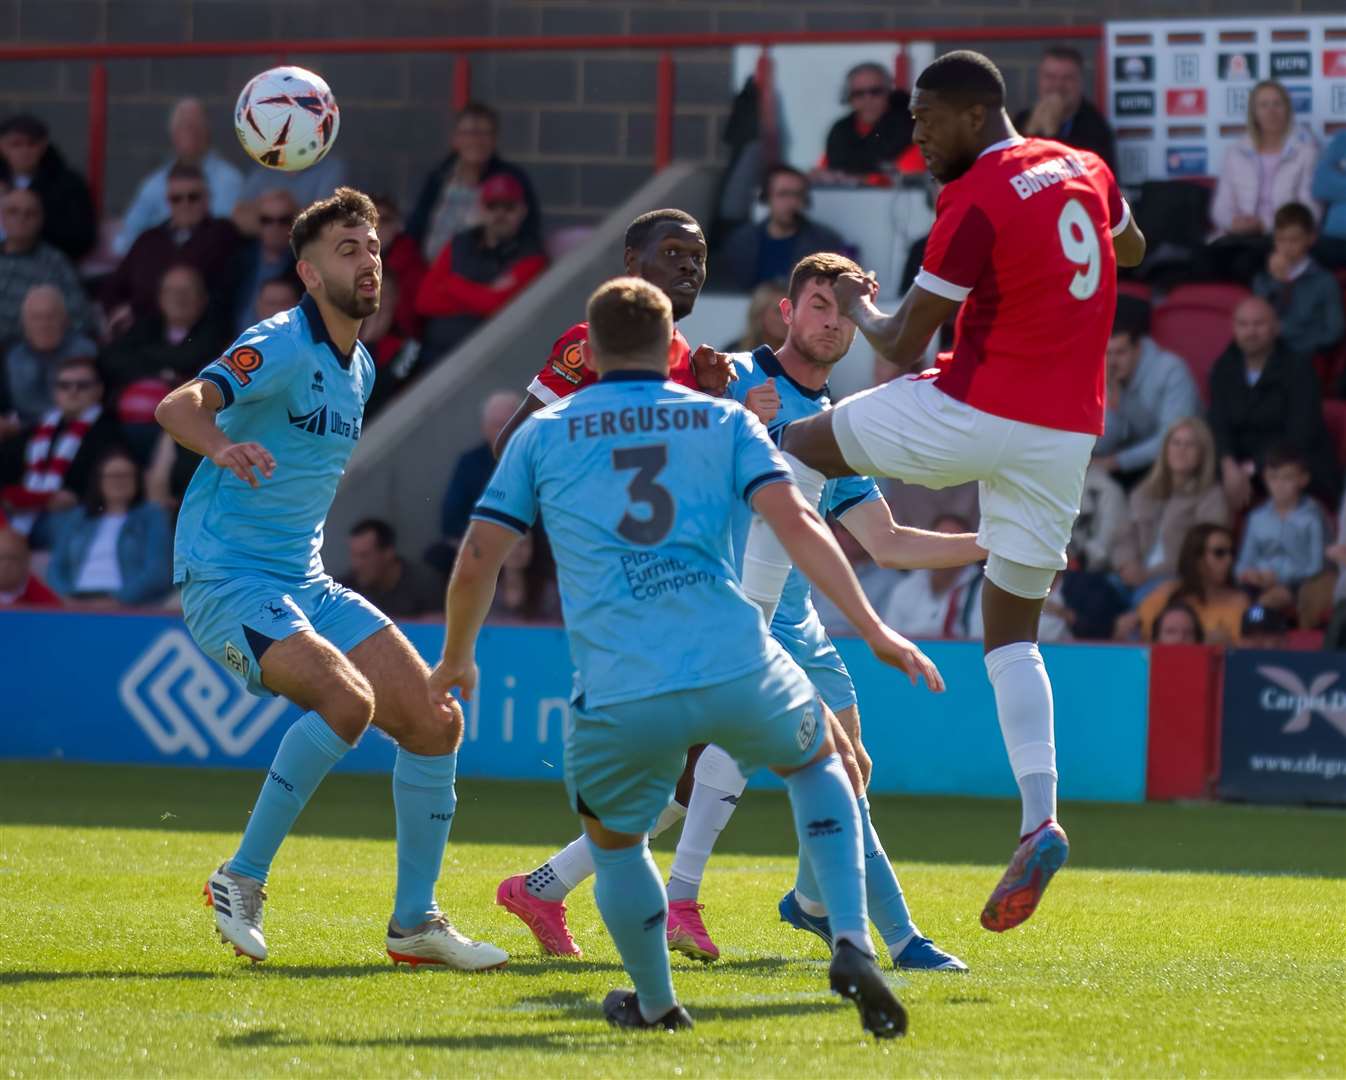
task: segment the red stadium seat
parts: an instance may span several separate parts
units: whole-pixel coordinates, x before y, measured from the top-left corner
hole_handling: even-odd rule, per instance
[[[1346,401],[1334,400],[1323,401],[1323,414],[1329,437],[1336,449],[1339,463],[1346,464]]]
[[[1292,650],[1315,651],[1322,649],[1325,635],[1323,630],[1297,628],[1288,631],[1285,638],[1285,647]]]
[[[1152,302],[1152,295],[1153,291],[1151,286],[1142,282],[1123,280],[1119,280],[1117,284],[1117,292],[1119,296],[1125,295],[1148,302]]]
[[[1248,289],[1240,285],[1224,283],[1201,282],[1178,285],[1168,295],[1166,299],[1167,303],[1189,306],[1195,305],[1218,308],[1227,312],[1232,316],[1233,311],[1241,301],[1252,295]]]
[[[1185,360],[1191,371],[1203,403],[1209,404],[1209,377],[1214,363],[1232,340],[1232,318],[1229,309],[1201,304],[1175,304],[1170,299],[1154,310],[1151,325],[1151,336],[1160,346],[1177,354]]]

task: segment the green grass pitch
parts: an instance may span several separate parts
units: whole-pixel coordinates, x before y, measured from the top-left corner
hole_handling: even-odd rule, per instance
[[[909,1038],[879,1045],[861,1034],[854,1008],[827,994],[821,943],[778,923],[774,904],[791,882],[793,845],[785,799],[775,792],[749,792],[724,835],[702,891],[708,923],[725,955],[712,967],[674,958],[675,982],[698,1027],[681,1035],[611,1032],[596,1013],[603,993],[626,980],[585,885],[571,899],[572,926],[587,955],[579,963],[542,959],[527,930],[492,903],[499,878],[531,867],[575,830],[559,786],[465,781],[438,897],[459,928],[510,950],[506,971],[477,975],[391,968],[381,949],[393,881],[392,808],[387,778],[332,776],[320,791],[276,861],[265,925],[273,959],[255,968],[223,949],[198,894],[207,872],[231,850],[260,780],[256,773],[16,763],[0,764],[0,1075],[13,1076],[845,1076],[1341,1076],[1346,1074],[1346,814],[1239,806],[1063,806],[1073,856],[1032,921],[1003,936],[982,931],[977,914],[1012,849],[1018,807],[995,801],[877,798],[874,815],[922,929],[971,964],[971,974],[892,976],[912,1018]],[[664,837],[655,852],[666,870],[672,843]]]

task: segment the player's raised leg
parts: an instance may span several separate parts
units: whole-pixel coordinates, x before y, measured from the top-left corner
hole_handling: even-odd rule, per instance
[[[504,966],[508,954],[494,945],[468,939],[449,922],[435,902],[435,888],[456,807],[455,782],[457,751],[462,735],[462,714],[455,704],[434,708],[427,693],[428,667],[397,628],[389,624],[351,649],[350,660],[365,676],[375,692],[373,722],[399,744],[393,774],[393,792],[396,815],[397,881],[393,913],[388,926],[386,948],[394,963],[439,964],[463,970],[482,970]]]
[[[268,643],[260,658],[262,684],[307,710],[285,734],[270,767],[236,854],[209,877],[204,893],[214,909],[217,931],[236,952],[258,961],[266,959],[267,949],[262,930],[264,888],[274,857],[310,797],[333,766],[356,743],[374,714],[374,696],[370,684],[340,651],[309,628]]]

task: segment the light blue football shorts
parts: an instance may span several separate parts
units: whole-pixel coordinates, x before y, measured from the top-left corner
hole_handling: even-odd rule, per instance
[[[243,680],[249,692],[260,697],[275,696],[261,681],[260,657],[272,643],[303,631],[315,631],[344,654],[392,621],[361,595],[341,585],[327,575],[301,581],[261,575],[243,577],[204,580],[188,579],[181,591],[183,618],[194,640],[204,652]]]
[[[784,626],[778,623],[772,623],[771,633],[805,674],[829,709],[836,713],[857,705],[857,696],[849,671],[814,610],[810,609],[808,616],[802,623]]]
[[[815,758],[828,733],[813,688],[795,663],[773,641],[768,660],[761,669],[725,682],[597,708],[585,708],[582,695],[572,706],[565,734],[564,778],[572,807],[579,813],[594,817],[609,829],[628,834],[647,833],[672,798],[690,746],[713,742],[733,756],[745,776],[764,766],[800,767]]]

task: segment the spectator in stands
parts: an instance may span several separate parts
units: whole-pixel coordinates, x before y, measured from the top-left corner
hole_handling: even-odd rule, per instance
[[[92,250],[97,240],[97,225],[91,196],[85,179],[67,165],[58,149],[50,143],[46,125],[34,116],[20,113],[0,124],[0,179],[15,190],[30,190],[39,196],[43,210],[42,239],[75,262]]]
[[[1287,203],[1299,202],[1318,212],[1311,195],[1318,150],[1310,132],[1296,129],[1291,98],[1283,86],[1272,79],[1258,83],[1248,97],[1247,137],[1225,149],[1210,213],[1220,238],[1203,259],[1203,270],[1225,278],[1247,282],[1260,270],[1270,246],[1275,211]]]
[[[554,623],[560,621],[561,613],[559,594],[556,586],[554,564],[546,539],[536,528],[525,533],[503,563],[487,621],[494,623]]]
[[[1146,478],[1130,494],[1128,522],[1119,535],[1113,556],[1113,565],[1125,585],[1135,591],[1137,601],[1158,583],[1175,575],[1183,539],[1196,524],[1229,525],[1231,519],[1224,490],[1217,479],[1215,443],[1209,428],[1201,418],[1189,417],[1172,424],[1164,436],[1161,451]]]
[[[73,508],[86,494],[93,472],[93,465],[110,446],[124,442],[117,420],[103,405],[103,384],[93,357],[72,357],[60,363],[55,384],[55,406],[22,440],[10,440],[0,472],[0,510],[6,511],[15,527],[28,534],[41,513]]]
[[[1324,265],[1334,269],[1346,268],[1346,129],[1335,134],[1321,154],[1314,171],[1311,193],[1314,199],[1325,206],[1318,241],[1314,250],[1315,258]]]
[[[145,500],[141,469],[127,451],[114,447],[100,457],[82,505],[57,516],[52,523],[52,552],[47,574],[51,587],[74,607],[99,610],[157,603],[170,592],[172,581],[172,529],[163,508]]]
[[[824,157],[814,175],[815,180],[826,183],[853,182],[855,178],[895,171],[900,158],[911,147],[913,123],[909,110],[910,98],[906,91],[894,88],[891,71],[881,63],[867,62],[856,65],[847,72],[842,104],[850,106],[851,111],[836,121],[828,133]]]
[[[527,194],[515,176],[501,172],[482,180],[479,189],[483,223],[459,233],[442,249],[418,287],[415,309],[424,322],[421,340],[426,359],[432,363],[453,351],[464,339],[521,293],[546,268],[547,259],[538,241],[521,231],[528,212]]]
[[[1242,544],[1235,568],[1236,580],[1253,591],[1259,605],[1283,611],[1294,607],[1300,585],[1322,573],[1324,565],[1325,529],[1322,513],[1317,504],[1305,495],[1309,482],[1309,472],[1301,455],[1293,447],[1273,447],[1266,455],[1262,468],[1264,483],[1271,497],[1250,513],[1245,524]]]
[[[1287,203],[1275,211],[1272,249],[1264,269],[1253,280],[1253,291],[1273,304],[1280,324],[1280,338],[1291,351],[1308,355],[1331,349],[1340,340],[1346,327],[1341,288],[1333,274],[1316,262],[1310,253],[1315,241],[1315,226],[1312,211],[1302,203]]]
[[[1196,415],[1201,411],[1198,391],[1187,364],[1178,356],[1159,347],[1149,335],[1150,309],[1147,301],[1119,295],[1111,336],[1107,346],[1107,407],[1104,432],[1094,449],[1094,462],[1129,488],[1153,466],[1166,432],[1181,418]]]
[[[497,437],[522,402],[522,398],[517,392],[505,390],[493,393],[484,402],[480,415],[482,441],[462,454],[455,465],[441,505],[441,536],[456,545],[466,531],[471,511],[484,491],[496,464],[492,448]]]
[[[116,335],[124,332],[137,320],[153,319],[158,307],[158,289],[166,271],[174,264],[183,263],[193,266],[210,285],[210,306],[226,318],[232,314],[236,288],[237,260],[241,239],[238,232],[228,220],[210,216],[205,174],[195,166],[176,164],[169,170],[167,181],[169,220],[142,233],[104,287],[102,298],[109,315],[109,327]]]
[[[163,393],[194,377],[203,367],[221,353],[234,336],[230,323],[209,308],[206,284],[198,270],[192,265],[181,263],[169,267],[159,283],[157,309],[150,317],[140,320],[108,349],[103,358],[103,368],[111,384],[118,391],[140,380],[159,380],[163,385]]]
[[[30,553],[26,537],[14,529],[0,526],[0,610],[15,606],[61,607],[61,600],[31,569]]]
[[[0,198],[0,220],[3,224],[5,237],[0,253],[0,341],[16,337],[20,331],[20,313],[24,299],[35,285],[53,284],[61,293],[71,325],[79,333],[92,327],[91,309],[76,272],[64,254],[41,238],[43,223],[42,203],[34,192],[15,188]]]
[[[419,246],[427,263],[432,263],[455,236],[477,223],[476,215],[480,201],[478,189],[485,179],[501,173],[512,177],[522,191],[527,210],[520,228],[521,236],[537,245],[541,244],[541,211],[528,176],[521,168],[502,159],[496,153],[500,117],[493,108],[478,102],[470,102],[456,117],[453,129],[450,154],[426,176],[406,225],[406,231]]]
[[[258,292],[248,325],[253,325],[299,305],[304,292],[302,284],[297,277],[288,275],[268,281],[262,285]]]
[[[1216,362],[1211,373],[1209,418],[1219,456],[1223,484],[1230,507],[1237,512],[1246,509],[1253,499],[1256,477],[1268,449],[1288,439],[1309,464],[1313,492],[1333,506],[1336,502],[1338,483],[1336,463],[1324,423],[1317,375],[1309,358],[1290,351],[1278,337],[1278,324],[1274,309],[1261,297],[1248,297],[1235,310],[1233,321],[1234,340]]]
[[[1037,100],[1031,109],[1025,109],[1014,117],[1014,126],[1021,134],[1054,139],[1071,146],[1094,152],[1115,170],[1116,162],[1114,131],[1096,106],[1084,97],[1084,60],[1082,54],[1072,46],[1056,44],[1046,48],[1040,61],[1037,74]]]
[[[257,165],[245,176],[241,191],[231,219],[237,230],[245,236],[257,236],[260,228],[261,198],[265,193],[280,188],[288,192],[300,210],[319,200],[329,196],[346,181],[346,167],[344,161],[330,151],[320,162],[299,171],[291,172],[280,171]]]
[[[294,275],[295,261],[289,242],[290,230],[298,209],[292,196],[284,189],[272,189],[258,198],[258,236],[244,242],[240,250],[238,276],[239,287],[232,323],[237,332],[241,332],[256,321],[254,314],[260,292],[269,281]]]
[[[966,638],[974,636],[972,622],[978,607],[979,595],[974,587],[982,572],[982,567],[974,565],[944,569],[910,571],[899,579],[889,595],[883,615],[885,622],[902,626],[904,635],[913,638]],[[969,522],[953,515],[943,515],[934,522],[933,531],[956,534],[970,531]]]
[[[876,564],[862,544],[844,527],[832,520],[830,527],[840,547],[850,563],[865,595],[876,611],[886,610],[893,590],[899,579],[897,574]],[[814,590],[812,599],[819,618],[829,635],[858,636],[854,627],[840,609],[818,590]]]
[[[726,352],[749,352],[763,344],[767,344],[774,350],[779,350],[784,342],[787,330],[780,308],[780,300],[786,296],[788,290],[784,280],[772,280],[758,285],[750,295],[745,329],[742,337],[727,347]]]
[[[731,233],[716,265],[726,267],[727,276],[737,290],[747,291],[762,283],[788,279],[796,263],[805,256],[823,251],[842,252],[846,242],[833,229],[809,219],[805,212],[810,200],[809,180],[804,173],[788,165],[778,164],[768,169],[762,185],[761,200],[767,207],[767,217],[760,223],[746,222]]]
[[[1111,568],[1112,554],[1118,537],[1127,524],[1127,496],[1121,487],[1098,462],[1093,462],[1086,472],[1079,513],[1073,526],[1068,552],[1073,569],[1093,572],[1105,572]]]
[[[54,384],[59,363],[69,357],[95,355],[96,347],[92,340],[72,331],[64,300],[58,287],[46,284],[33,286],[24,297],[20,313],[21,335],[0,356],[0,440],[16,434],[22,427],[35,424],[54,407]]]
[[[406,231],[400,209],[390,196],[380,195],[373,198],[379,217],[378,231],[385,281],[395,277],[400,288],[399,297],[393,311],[392,333],[403,339],[420,339],[421,323],[415,311],[415,302],[420,283],[429,267],[417,243]]]
[[[1192,608],[1201,623],[1205,640],[1213,644],[1231,644],[1239,641],[1241,618],[1249,603],[1246,593],[1235,585],[1232,574],[1234,546],[1233,535],[1227,527],[1211,524],[1200,524],[1193,527],[1183,539],[1178,561],[1178,578],[1155,589],[1140,604],[1137,609],[1118,618],[1117,637],[1122,640],[1131,637],[1139,628],[1143,640],[1153,640],[1153,629],[1158,616],[1172,601],[1182,601]]]
[[[140,182],[112,246],[116,256],[124,256],[142,233],[168,220],[167,179],[174,163],[198,167],[203,172],[210,197],[210,213],[212,217],[229,219],[240,196],[243,180],[241,173],[211,148],[209,125],[205,108],[198,98],[183,98],[176,103],[169,117],[169,134],[173,158],[150,173]]]
[[[1241,622],[1240,646],[1250,649],[1276,650],[1285,648],[1289,621],[1282,611],[1258,604],[1248,608],[1243,614]]]
[[[350,570],[341,583],[359,592],[373,604],[391,617],[412,617],[442,613],[444,606],[444,580],[424,566],[406,561],[397,552],[395,531],[386,521],[366,517],[351,528],[348,538]]]
[[[1346,649],[1346,496],[1339,506],[1335,542],[1325,549],[1325,555],[1332,564],[1336,574],[1330,605],[1330,616],[1325,634],[1324,648],[1338,650]],[[1311,617],[1302,619],[1302,625],[1310,627],[1319,624],[1318,612],[1314,612]]]
[[[1204,642],[1203,630],[1199,619],[1190,606],[1180,601],[1175,601],[1166,606],[1156,618],[1152,638],[1154,644],[1200,644]]]
[[[393,272],[384,269],[380,308],[362,323],[358,337],[370,352],[376,364],[376,382],[365,407],[365,418],[371,419],[395,397],[417,373],[422,347],[419,341],[406,337],[397,325],[397,311],[402,308],[400,280]]]

